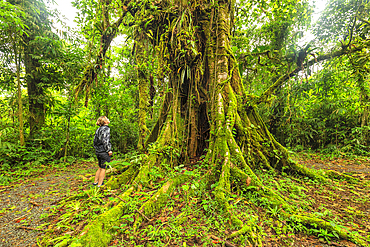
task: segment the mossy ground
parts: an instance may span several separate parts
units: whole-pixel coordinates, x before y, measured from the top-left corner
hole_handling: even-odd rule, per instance
[[[182,189],[175,192],[167,205],[162,209],[161,213],[142,224],[139,230],[135,234],[131,230],[131,224],[128,220],[119,226],[115,239],[109,245],[124,246],[221,246],[225,243],[229,246],[250,246],[251,237],[239,236],[235,238],[227,239],[235,230],[224,218],[217,208],[215,201],[211,196],[199,195],[188,196],[186,184]],[[357,186],[349,184],[345,181],[334,181],[330,184],[323,185],[310,179],[299,179],[295,177],[279,176],[268,174],[258,174],[263,180],[276,190],[285,192],[286,196],[296,202],[297,211],[303,214],[310,213],[333,224],[339,225],[355,234],[359,234],[370,242],[369,208],[370,203],[368,195],[370,187],[361,185]],[[323,246],[334,243],[338,246],[357,246],[356,244],[345,240],[338,239],[335,232],[317,229],[292,221],[281,214],[281,209],[266,207],[263,197],[257,192],[252,193],[247,197],[241,196],[236,192],[229,204],[243,222],[251,226],[256,238],[260,237],[263,246]],[[370,176],[367,174],[366,180],[370,181]]]
[[[336,237],[336,233],[302,224],[285,216],[283,209],[278,207],[272,208],[258,190],[252,190],[243,193],[235,188],[229,202],[230,208],[246,226],[251,228],[253,233],[246,236],[242,235],[232,238],[228,237],[237,231],[219,209],[212,192],[215,191],[215,186],[208,187],[202,182],[203,177],[194,175],[192,180],[178,186],[158,213],[153,216],[141,214],[138,210],[172,175],[163,178],[160,171],[153,170],[151,175],[156,180],[150,180],[148,188],[143,188],[133,193],[128,197],[123,198],[122,194],[130,185],[124,185],[118,189],[112,190],[107,188],[100,190],[89,185],[93,176],[90,172],[76,178],[76,182],[81,183],[80,189],[74,192],[78,197],[58,204],[50,208],[46,223],[41,227],[46,233],[42,239],[37,240],[41,246],[52,246],[64,243],[70,243],[72,239],[80,239],[85,233],[85,226],[98,217],[123,201],[125,202],[124,212],[116,223],[109,226],[108,232],[112,235],[108,246],[252,246],[249,242],[259,242],[264,246],[327,246],[331,243],[337,246],[357,246],[356,244]],[[311,214],[334,225],[338,225],[355,235],[359,235],[370,244],[370,225],[369,221],[370,207],[369,191],[370,173],[365,169],[363,173],[351,174],[362,181],[358,184],[352,184],[344,180],[332,180],[326,183],[321,183],[311,179],[284,174],[273,174],[263,170],[256,172],[265,185],[282,194],[293,203],[297,214],[304,215]],[[370,168],[368,160],[364,158],[351,160],[338,159],[332,160],[320,160],[320,164],[331,164],[335,162],[348,166],[355,164]],[[316,157],[301,155],[296,158],[308,166],[319,163]],[[137,217],[143,218],[142,222],[134,232],[134,227]],[[118,172],[113,172],[109,176],[118,176]],[[189,170],[197,166],[193,165],[185,168]],[[201,167],[193,172],[202,171]]]

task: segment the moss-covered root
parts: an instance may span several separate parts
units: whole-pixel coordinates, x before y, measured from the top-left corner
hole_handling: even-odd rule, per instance
[[[164,184],[149,200],[142,205],[135,217],[134,230],[135,231],[137,230],[140,225],[142,221],[144,216],[147,217],[152,217],[155,213],[159,211],[164,204],[165,204],[170,197],[172,193],[176,188],[178,185],[183,183],[190,177],[184,174],[180,175],[171,179]]]
[[[343,239],[348,240],[357,244],[360,246],[369,246],[369,242],[368,244],[361,236],[352,234],[352,233],[337,225],[315,217],[297,215],[293,215],[289,217],[292,220],[307,225],[311,225],[318,228],[325,229],[326,229],[332,232],[336,232],[339,237]]]
[[[330,178],[341,179],[347,180],[346,181],[351,183],[356,184],[360,183],[360,180],[349,175],[344,174],[333,170],[327,170],[322,172]]]
[[[228,238],[229,239],[234,238],[238,236],[243,235],[247,236],[249,243],[246,245],[255,246],[262,246],[262,239],[260,234],[259,233],[259,229],[257,225],[252,220],[247,222],[246,222],[241,229],[237,231],[232,233]]]
[[[75,247],[79,246],[88,247],[99,247],[108,246],[108,245],[112,239],[111,231],[113,226],[119,225],[119,220],[122,215],[124,211],[125,203],[126,202],[122,201],[117,205],[106,212],[100,215],[94,220],[86,226],[80,235],[80,239],[76,239],[68,246]],[[134,188],[132,187],[125,192],[120,198],[121,198],[126,201],[126,200],[132,192]]]
[[[129,184],[137,175],[139,171],[138,167],[132,165],[124,172],[118,176],[114,177],[114,176],[106,183],[106,187],[110,187],[111,189],[115,189],[119,188],[122,184]]]
[[[290,170],[292,170],[304,176],[306,176],[310,178],[315,179],[321,182],[327,182],[328,180],[325,176],[325,174],[319,174],[318,172],[308,168],[290,159],[289,158],[289,162]]]
[[[290,166],[298,172],[311,178],[319,180],[321,182],[327,182],[328,178],[343,179],[349,182],[354,184],[358,184],[360,182],[358,179],[348,175],[335,171],[331,170],[327,170],[323,171],[324,170],[315,171],[311,169],[305,167],[300,164],[296,163],[298,162],[291,161],[291,162]]]

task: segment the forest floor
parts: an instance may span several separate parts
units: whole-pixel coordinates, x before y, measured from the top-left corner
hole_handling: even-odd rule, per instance
[[[47,245],[41,241],[44,235],[51,232],[57,236],[75,236],[80,235],[86,223],[83,218],[91,218],[90,212],[101,213],[100,209],[91,205],[89,210],[82,208],[80,203],[76,203],[64,208],[58,207],[58,203],[64,198],[83,192],[95,191],[95,196],[89,196],[101,204],[117,204],[113,201],[114,193],[103,192],[100,196],[96,196],[98,191],[92,187],[91,183],[96,169],[96,164],[92,162],[77,162],[72,165],[47,167],[42,166],[28,174],[24,174],[16,181],[0,186],[0,247],[51,246],[58,240]],[[242,241],[227,240],[223,238],[233,232],[228,228],[212,209],[211,201],[183,198],[180,194],[174,195],[173,204],[164,207],[160,214],[144,222],[135,236],[128,232],[132,219],[127,218],[126,224],[121,224],[122,229],[117,229],[117,235],[111,242],[109,246],[248,246]],[[296,188],[306,191],[305,196],[310,203],[310,209],[323,219],[335,222],[360,235],[370,242],[370,203],[369,199],[370,191],[369,183],[360,185],[353,185],[341,179],[332,184],[322,184],[309,180],[291,178],[287,180],[282,178],[277,180],[283,188],[284,183],[299,183]],[[257,206],[252,206],[258,217],[258,228],[264,239],[262,245],[267,246],[308,246],[312,247],[339,246],[358,246],[350,241],[337,239],[332,233],[323,231],[311,231],[309,235],[299,230],[291,231],[291,227],[283,220],[279,220],[277,209],[270,209],[269,213]],[[370,182],[370,160],[366,158],[344,159],[346,158],[324,159],[317,155],[300,154],[294,158],[309,167],[316,169],[330,169],[350,174],[364,182]],[[150,192],[135,193],[137,203],[147,199]],[[19,174],[15,171],[10,171],[4,175],[11,176]],[[236,199],[235,204],[239,203],[244,199]],[[68,221],[65,215],[69,213]]]

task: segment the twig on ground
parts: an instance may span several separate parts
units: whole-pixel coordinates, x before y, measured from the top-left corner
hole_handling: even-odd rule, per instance
[[[51,203],[50,205],[54,205],[65,199],[66,198],[62,198],[60,199],[59,199]]]
[[[25,214],[27,215],[23,215],[13,220],[15,222],[20,219],[25,218],[30,214]]]
[[[41,206],[35,202],[31,201],[29,203],[35,206]]]
[[[234,247],[236,246],[227,241],[225,241],[225,246],[228,247]]]
[[[136,209],[135,211],[137,212],[148,221],[150,221],[150,219],[141,212],[140,211]]]
[[[39,229],[30,227],[20,226],[16,226],[16,228],[28,230],[42,231],[46,231],[43,229]]]

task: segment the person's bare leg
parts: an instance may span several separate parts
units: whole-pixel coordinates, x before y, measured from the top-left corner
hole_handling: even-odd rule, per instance
[[[95,184],[98,183],[101,170],[101,168],[98,168],[97,173],[96,171],[94,182]]]
[[[102,185],[103,181],[105,177],[106,169],[100,168],[99,167],[100,172],[99,175],[99,179],[98,186]]]

